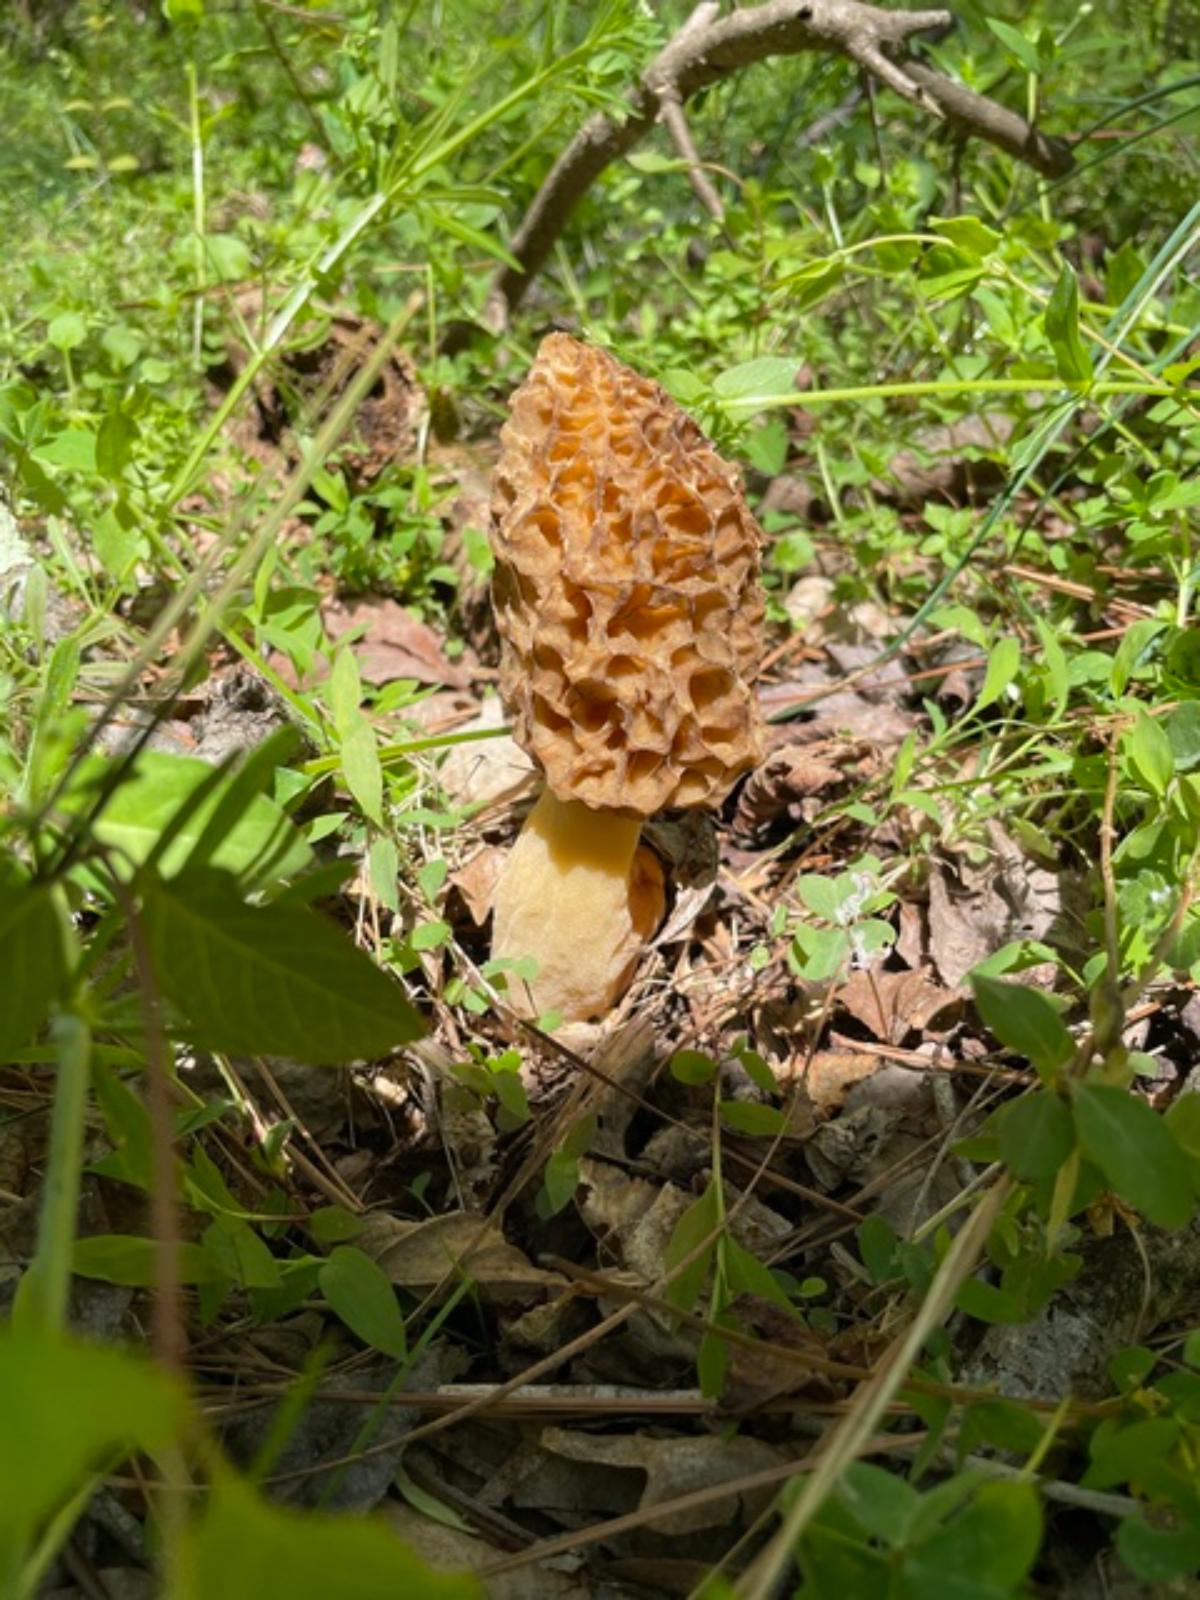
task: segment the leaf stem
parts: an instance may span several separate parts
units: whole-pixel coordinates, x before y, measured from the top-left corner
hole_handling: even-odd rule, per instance
[[[720,408],[729,416],[786,407],[810,408],[816,405],[907,397],[948,397],[977,394],[1055,394],[1064,388],[1056,375],[1042,377],[1020,378],[996,378],[918,381],[817,390],[791,391],[787,393],[741,396],[720,403]],[[1168,384],[1127,380],[1100,380],[1076,391],[1089,398],[1120,394],[1142,395],[1170,399],[1179,391]]]

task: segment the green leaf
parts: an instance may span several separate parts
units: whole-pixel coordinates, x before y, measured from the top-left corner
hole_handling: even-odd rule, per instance
[[[1161,1118],[1145,1102],[1123,1089],[1097,1084],[1083,1084],[1077,1091],[1073,1112],[1080,1142],[1085,1152],[1101,1170],[1115,1193],[1161,1227],[1179,1227],[1188,1221],[1195,1205],[1186,1158]]]
[[[1068,384],[1088,383],[1093,375],[1092,361],[1080,335],[1078,286],[1075,273],[1069,264],[1065,264],[1044,313],[1045,330],[1054,354],[1059,375]]]
[[[750,1293],[793,1314],[798,1314],[769,1268],[727,1234],[722,1244],[722,1258],[728,1287],[736,1293]]]
[[[1128,1346],[1118,1351],[1108,1363],[1108,1372],[1114,1383],[1124,1392],[1140,1387],[1151,1373],[1159,1358],[1154,1351],[1144,1346]]]
[[[544,1204],[538,1214],[548,1218],[561,1212],[573,1199],[580,1181],[579,1158],[570,1151],[560,1150],[552,1153],[547,1160],[543,1174],[542,1192],[544,1197]]]
[[[701,1394],[707,1399],[715,1399],[720,1395],[728,1368],[729,1358],[729,1342],[711,1329],[702,1334],[696,1358],[697,1379]]]
[[[119,1351],[41,1332],[32,1338],[0,1329],[0,1392],[4,1397],[3,1426],[0,1430],[0,1552],[15,1555],[25,1537],[86,1483],[99,1464],[133,1451],[159,1451],[180,1434],[184,1424],[184,1397],[162,1372]]]
[[[353,727],[360,714],[362,695],[361,680],[356,658],[351,648],[343,648],[337,653],[328,679],[324,687],[324,697],[331,711],[336,729],[343,736]]]
[[[350,1241],[361,1234],[365,1226],[363,1218],[338,1205],[331,1205],[317,1209],[309,1216],[308,1227],[313,1239],[323,1247]]]
[[[75,1241],[72,1269],[81,1276],[132,1287],[151,1287],[157,1280],[157,1246],[154,1240],[136,1235],[95,1235]],[[186,1242],[177,1246],[178,1280],[185,1284],[199,1284],[219,1281],[224,1275],[200,1245]]]
[[[796,929],[793,940],[794,954],[799,974],[811,983],[826,982],[842,969],[851,952],[851,936],[842,928],[819,929],[802,926]]]
[[[332,1516],[313,1511],[286,1510],[260,1499],[250,1487],[225,1475],[216,1480],[203,1515],[184,1541],[182,1566],[190,1575],[194,1594],[204,1600],[262,1600],[269,1596],[286,1596],[288,1600],[370,1600],[403,1596],[405,1600],[483,1600],[483,1590],[471,1575],[433,1572],[379,1521],[357,1515]]]
[[[782,416],[775,414],[749,435],[744,446],[744,458],[760,472],[767,476],[773,477],[781,473],[786,462],[790,444],[790,440],[786,422]]]
[[[1175,1528],[1151,1527],[1141,1515],[1123,1518],[1117,1529],[1116,1546],[1121,1559],[1138,1578],[1150,1583],[1164,1584],[1200,1571],[1200,1525],[1185,1523]]]
[[[951,218],[931,219],[930,230],[946,239],[961,253],[977,261],[982,260],[994,252],[1003,242],[1003,236],[976,217],[969,215],[962,215]]]
[[[1023,1297],[1012,1291],[978,1278],[971,1278],[962,1284],[956,1296],[956,1306],[970,1316],[989,1324],[1011,1325],[1027,1320],[1028,1313]]]
[[[428,901],[433,904],[449,873],[449,866],[446,860],[439,858],[431,858],[419,869],[416,875],[417,884]]]
[[[448,233],[470,247],[518,271],[522,270],[519,262],[494,234],[475,227],[453,213],[444,209],[429,208],[429,219],[435,229]]]
[[[407,1357],[407,1341],[404,1323],[392,1283],[377,1263],[362,1251],[352,1247],[342,1246],[334,1249],[320,1269],[318,1281],[322,1293],[344,1323],[365,1343],[399,1360]]]
[[[1138,618],[1128,628],[1111,662],[1110,675],[1110,686],[1113,696],[1122,696],[1130,680],[1147,662],[1165,631],[1166,623],[1154,618]]]
[[[728,369],[718,375],[711,384],[711,393],[723,402],[744,405],[745,400],[760,397],[794,396],[799,404],[799,393],[794,385],[801,363],[800,359],[767,356],[753,359]]]
[[[1011,1103],[1005,1108],[999,1123],[999,1141],[1002,1158],[1017,1177],[1023,1180],[1035,1180],[1054,1177],[1075,1146],[1075,1136],[1070,1110],[1058,1096],[1045,1089]]]
[[[379,826],[383,826],[382,807],[383,778],[375,731],[364,718],[357,718],[344,737],[340,752],[342,768],[348,789],[366,816]]]
[[[963,1411],[958,1442],[960,1457],[969,1454],[984,1444],[1020,1455],[1028,1455],[1039,1445],[1043,1436],[1043,1428],[1036,1415],[1024,1406],[1015,1401],[999,1398],[991,1398],[970,1403]]]
[[[210,1225],[203,1235],[203,1248],[218,1279],[226,1279],[242,1288],[275,1290],[282,1287],[280,1265],[259,1235],[243,1219],[221,1214]]]
[[[1041,1544],[1043,1523],[1037,1491],[1030,1482],[985,1482],[978,1489],[971,1503],[923,1544],[907,1565],[908,1592],[934,1600],[943,1595],[1008,1597],[1031,1570]]]
[[[92,549],[107,574],[117,582],[124,580],[137,559],[141,549],[141,540],[135,522],[123,520],[120,509],[111,507],[95,518],[92,533]]]
[[[990,651],[984,681],[973,709],[978,712],[993,704],[1007,689],[1015,678],[1020,666],[1021,655],[1020,642],[1009,634],[999,639]]]
[[[1138,1483],[1150,1477],[1169,1461],[1181,1439],[1181,1425],[1178,1418],[1169,1415],[1149,1416],[1122,1426],[1117,1419],[1103,1423],[1094,1431],[1090,1443],[1091,1462],[1083,1479],[1085,1487],[1104,1489],[1127,1483]]]
[[[94,827],[95,838],[115,851],[117,867],[143,864],[158,845],[171,820],[186,807],[193,807],[158,860],[159,871],[169,878],[183,867],[237,782],[237,773],[219,774],[204,761],[165,752],[142,751],[131,775],[124,779],[108,801]],[[313,853],[279,805],[262,793],[247,798],[222,838],[207,856],[208,863],[260,883],[294,875],[312,862]],[[61,803],[65,812],[82,813],[93,800],[98,786],[111,775],[116,758],[92,757],[82,763]],[[202,797],[197,792],[209,785]]]
[[[250,272],[252,261],[250,249],[242,239],[233,234],[212,234],[205,237],[203,241],[206,261],[214,277],[219,280],[236,280],[244,277]]]
[[[76,348],[83,343],[86,337],[86,324],[82,316],[75,312],[64,312],[53,318],[48,324],[47,335],[49,342],[61,351],[66,352]]]
[[[68,977],[64,935],[50,885],[28,881],[14,864],[0,857],[0,992],[0,1061],[7,1061],[13,1052],[30,1043],[45,1021],[52,1003],[61,993]]]
[[[715,1184],[710,1180],[705,1192],[684,1211],[677,1222],[664,1254],[664,1264],[669,1273],[716,1231],[720,1218],[720,1196]],[[705,1280],[715,1249],[715,1237],[698,1258],[680,1272],[667,1287],[666,1298],[675,1306],[688,1311],[694,1305]]]
[[[111,482],[118,482],[130,458],[132,445],[138,435],[137,423],[121,411],[110,411],[102,421],[96,441],[96,468],[102,476]]]
[[[1140,712],[1130,735],[1130,758],[1140,777],[1154,793],[1161,796],[1165,793],[1173,774],[1174,760],[1170,736],[1158,720]]]
[[[101,345],[118,369],[128,368],[135,361],[141,352],[142,342],[138,332],[127,325],[118,323],[107,328],[101,338]]]
[[[1073,1041],[1053,1003],[1042,992],[1023,985],[1008,983],[973,972],[971,979],[977,1008],[986,1025],[1002,1043],[1027,1058],[1044,1078],[1053,1078],[1056,1069],[1070,1059],[1074,1050]]]
[[[1016,27],[1000,19],[989,17],[984,19],[988,27],[1005,46],[1018,63],[1029,72],[1037,74],[1041,67],[1036,43],[1030,40]]]
[[[837,1498],[866,1534],[898,1549],[906,1543],[921,1497],[918,1491],[895,1474],[868,1463],[856,1462],[847,1469],[838,1483]]]
[[[795,881],[796,892],[805,907],[826,921],[836,922],[842,909],[843,897],[834,879],[814,874],[800,874]]]
[[[728,1126],[738,1132],[754,1136],[775,1135],[787,1125],[785,1115],[779,1108],[754,1102],[724,1100],[719,1103],[720,1116]]]
[[[670,1072],[679,1082],[690,1085],[701,1085],[710,1082],[717,1070],[716,1063],[706,1054],[692,1050],[680,1050],[673,1055],[669,1064]]]
[[[395,841],[387,835],[379,833],[371,841],[367,855],[368,876],[372,891],[384,906],[395,913],[400,909],[398,889],[399,866],[399,854]]]
[[[744,1045],[736,1050],[736,1058],[750,1079],[760,1090],[769,1095],[777,1095],[781,1089],[775,1075],[768,1062],[756,1051]]]
[[[896,1259],[897,1236],[889,1223],[880,1215],[870,1215],[857,1229],[856,1238],[860,1257],[869,1272],[874,1283],[879,1284],[896,1275],[898,1269]]]
[[[1187,700],[1177,707],[1165,720],[1166,730],[1170,745],[1175,769],[1180,772],[1188,772],[1200,765],[1200,700]]]
[[[97,464],[97,435],[93,430],[82,428],[68,428],[57,433],[43,445],[39,445],[31,452],[39,461],[77,471],[95,472]]]
[[[141,881],[145,924],[158,980],[170,1001],[187,1018],[201,1044],[237,1054],[281,1054],[314,1064],[382,1056],[423,1033],[421,1020],[400,989],[334,923],[308,908],[291,904],[250,905],[244,902],[233,879],[225,872],[205,869],[183,872],[168,883],[149,875]]]
[[[1200,1092],[1189,1090],[1176,1098],[1166,1113],[1165,1120],[1174,1140],[1186,1154],[1200,1162]]]
[[[793,530],[776,536],[771,542],[769,557],[771,567],[780,573],[789,575],[801,571],[813,561],[815,550],[814,544],[809,534]]]

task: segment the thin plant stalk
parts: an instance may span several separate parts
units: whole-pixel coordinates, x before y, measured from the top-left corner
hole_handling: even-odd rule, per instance
[[[205,176],[203,134],[195,58],[186,64],[189,110],[189,129],[191,149],[195,294],[193,306],[192,347],[193,366],[198,373],[202,370],[203,354],[204,293],[206,282],[205,243]]]
[[[72,1012],[62,1012],[54,1020],[51,1031],[58,1065],[36,1253],[18,1298],[14,1319],[24,1332],[59,1332],[65,1325],[79,1198],[92,1043],[90,1029],[82,1017]]]

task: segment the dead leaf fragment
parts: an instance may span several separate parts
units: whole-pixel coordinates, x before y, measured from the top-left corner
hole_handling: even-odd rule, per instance
[[[478,1571],[501,1559],[505,1552],[459,1528],[425,1515],[408,1505],[393,1503],[386,1504],[381,1513],[394,1532],[427,1563],[439,1572],[457,1573]],[[576,1579],[543,1563],[536,1568],[536,1593],[547,1600],[588,1600],[589,1590]],[[488,1577],[487,1600],[526,1600],[533,1593],[530,1570]]]
[[[495,888],[506,859],[506,853],[497,846],[485,845],[448,879],[451,886],[457,889],[475,925],[482,928],[490,915]]]
[[[870,1054],[827,1051],[818,1051],[813,1056],[803,1074],[803,1086],[814,1111],[820,1116],[828,1117],[841,1107],[850,1089],[854,1084],[876,1072],[884,1064],[881,1058]]]
[[[530,788],[536,776],[534,763],[509,734],[497,732],[496,737],[457,744],[450,748],[440,769],[441,784],[449,799],[457,805],[478,808],[510,802]],[[456,735],[487,732],[503,728],[507,719],[499,699],[491,698],[486,701],[477,716],[455,729]]]
[[[420,683],[466,687],[472,676],[465,663],[453,663],[445,656],[439,636],[404,607],[391,598],[367,597],[350,601],[332,600],[322,607],[322,620],[330,638],[336,640],[351,629],[363,630],[353,647],[362,677],[371,684],[382,684],[398,679],[412,679]]]
[[[645,1482],[638,1509],[642,1510],[728,1480],[748,1476],[780,1464],[784,1458],[772,1447],[751,1437],[650,1437],[646,1435],[604,1436],[557,1428],[546,1428],[539,1439],[545,1451],[582,1463],[644,1472]],[[756,1516],[771,1499],[771,1487],[752,1492],[731,1492],[730,1496],[664,1514],[651,1524],[656,1533],[673,1538],[727,1525],[737,1519]]]
[[[409,1221],[378,1212],[369,1218],[357,1244],[378,1263],[394,1283],[411,1290],[426,1291],[445,1282],[452,1286],[463,1274],[497,1299],[522,1298],[565,1283],[560,1275],[537,1268],[505,1239],[498,1225],[479,1213],[452,1212],[423,1221]]]
[[[850,769],[869,754],[869,745],[840,739],[801,744],[790,744],[771,753],[749,777],[739,797],[733,827],[738,834],[750,838],[760,833],[799,800],[820,795],[844,782]]]
[[[1064,875],[1029,857],[997,823],[988,829],[989,855],[981,864],[963,860],[935,865],[929,879],[929,950],[944,984],[958,988],[974,966],[1003,946],[1018,939],[1044,940],[1066,910],[1071,886]],[[1016,976],[1027,983],[1033,968]]]
[[[910,1031],[922,1029],[938,1014],[960,1004],[959,997],[934,981],[928,968],[915,971],[901,972],[857,971],[836,994],[836,1001],[883,1043],[899,1044]]]

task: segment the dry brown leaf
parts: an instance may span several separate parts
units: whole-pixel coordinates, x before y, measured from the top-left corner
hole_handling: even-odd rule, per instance
[[[812,1057],[802,1075],[803,1086],[814,1111],[821,1116],[829,1116],[841,1106],[850,1088],[857,1082],[877,1071],[883,1063],[881,1058],[873,1055],[830,1051],[818,1051]],[[803,1068],[803,1061],[798,1061],[796,1070]],[[789,1075],[786,1069],[782,1075],[785,1079]]]
[[[996,823],[989,826],[989,858],[980,864],[964,861],[934,866],[929,879],[929,951],[945,985],[959,987],[972,967],[1004,945],[1018,939],[1044,939],[1065,911],[1065,892],[1069,887],[1063,875],[1028,856]],[[1027,983],[1035,968],[1016,976]]]
[[[844,782],[849,768],[869,754],[870,745],[838,738],[801,744],[789,744],[771,753],[749,777],[739,797],[733,827],[742,836],[753,838],[798,801],[822,794]]]
[[[453,663],[445,656],[439,636],[407,609],[391,598],[366,597],[348,601],[332,600],[322,607],[322,619],[329,637],[335,640],[353,628],[363,630],[353,647],[362,677],[371,684],[382,684],[398,679],[412,679],[421,683],[464,687],[471,682],[471,670],[462,662]]]
[[[483,926],[490,914],[495,886],[505,862],[506,852],[498,846],[486,845],[449,877],[449,884],[459,892],[474,923],[478,926]]]
[[[502,1558],[506,1551],[490,1545],[469,1533],[425,1515],[408,1505],[389,1502],[380,1512],[395,1533],[437,1572],[477,1571]],[[578,1580],[541,1562],[533,1572],[526,1570],[490,1577],[487,1582],[488,1600],[527,1600],[534,1593],[546,1600],[589,1600],[589,1589]]]
[[[519,1298],[564,1284],[560,1275],[537,1268],[505,1238],[496,1223],[479,1214],[459,1211],[417,1222],[377,1213],[369,1217],[357,1245],[375,1260],[394,1283],[416,1291],[425,1291],[448,1280],[451,1285],[463,1274],[498,1299]]]
[[[796,1360],[770,1349],[733,1344],[729,1348],[729,1363],[721,1401],[731,1412],[750,1410],[774,1398],[803,1391],[812,1398],[829,1399],[836,1393],[830,1380],[802,1359],[806,1354],[814,1361],[830,1356],[825,1342],[799,1316],[765,1300],[741,1300],[738,1307],[741,1320],[770,1345],[787,1347],[796,1353]]]
[[[626,1558],[610,1559],[605,1563],[605,1576],[611,1584],[632,1586],[628,1592],[660,1596],[664,1600],[677,1596],[681,1600],[701,1591],[712,1572],[712,1564],[701,1560],[669,1557],[634,1556]]]
[[[933,981],[928,969],[904,972],[857,971],[836,994],[836,1001],[884,1043],[899,1044],[909,1031],[923,1029],[930,1020],[950,1007],[960,1005],[960,997]]]
[[[614,1256],[646,1283],[654,1281],[661,1273],[667,1246],[678,1220],[691,1203],[692,1197],[674,1184],[657,1185],[645,1179],[629,1176],[620,1166],[584,1158],[580,1163],[579,1211],[583,1220],[604,1244],[607,1256]]]
[[[549,1452],[587,1465],[640,1471],[646,1475],[638,1509],[644,1509],[703,1488],[765,1470],[782,1462],[779,1451],[755,1439],[740,1436],[729,1438],[714,1436],[661,1438],[638,1434],[619,1436],[592,1434],[559,1428],[545,1428],[539,1442]],[[771,1499],[771,1488],[746,1494],[734,1493],[725,1498],[666,1514],[651,1524],[657,1534],[675,1537],[726,1525],[740,1518],[756,1516]]]
[[[495,738],[461,743],[450,748],[441,766],[439,775],[442,788],[453,803],[460,806],[484,807],[512,801],[532,786],[536,776],[536,766],[510,735],[497,733]],[[485,701],[477,716],[455,728],[455,735],[498,730],[505,726],[505,714],[499,699],[492,698]]]
[[[716,830],[711,813],[695,808],[673,816],[650,819],[642,837],[667,864],[667,877],[674,890],[674,900],[666,920],[652,942],[653,949],[675,942],[685,937],[711,897],[717,881],[719,862],[719,848]]]

